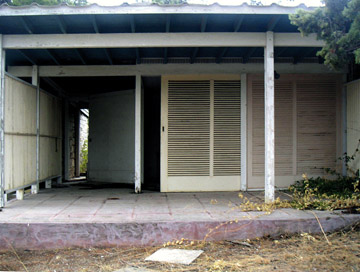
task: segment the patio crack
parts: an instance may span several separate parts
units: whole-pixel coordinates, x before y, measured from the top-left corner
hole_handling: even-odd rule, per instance
[[[198,201],[205,211],[209,216],[210,218],[214,219],[210,212],[207,210],[205,206],[195,194],[193,195],[196,200]]]
[[[165,194],[166,201],[168,208],[170,216],[172,217],[172,211],[170,207],[169,200],[167,194]]]

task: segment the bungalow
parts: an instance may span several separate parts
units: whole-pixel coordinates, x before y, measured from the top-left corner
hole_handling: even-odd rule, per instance
[[[141,4],[104,7],[95,4],[87,6],[41,6],[35,4],[23,7],[0,6],[0,53],[1,65],[0,128],[1,150],[0,154],[1,206],[5,205],[7,194],[16,191],[18,198],[22,199],[24,188],[31,186],[32,193],[38,193],[40,181],[50,188],[52,179],[65,180],[79,173],[79,118],[81,109],[89,109],[89,156],[87,177],[89,181],[133,184],[135,192],[139,193],[142,187],[157,188],[162,192],[265,190],[265,200],[273,201],[275,188],[286,188],[305,173],[309,176],[323,174],[321,167],[337,167],[335,159],[346,151],[346,96],[344,91],[346,71],[330,71],[315,54],[324,44],[313,35],[302,37],[295,26],[291,25],[288,16],[298,9],[312,10],[306,6],[286,7],[274,4],[267,6],[176,5],[165,6]]]

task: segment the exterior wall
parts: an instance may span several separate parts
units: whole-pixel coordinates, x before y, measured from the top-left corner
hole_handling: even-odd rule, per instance
[[[357,148],[359,150],[360,130],[360,79],[352,82],[348,83],[347,88],[347,149],[348,155],[352,156]],[[360,168],[360,156],[359,151],[356,156],[354,161],[349,165],[351,169],[356,170]]]
[[[89,139],[89,151],[88,174],[88,180],[100,182],[129,183],[134,183],[135,167],[135,156],[135,94],[134,90],[129,90],[92,97],[90,100]]]
[[[337,168],[335,161],[337,157],[341,155],[341,133],[339,133],[341,126],[341,77],[334,75],[281,75],[281,79],[275,80],[275,171],[277,188],[286,188],[301,177],[305,173],[310,177],[324,174],[323,167]],[[248,75],[248,82],[248,189],[264,188],[264,88],[263,75]]]
[[[5,183],[5,190],[10,190],[27,186],[36,181],[36,87],[17,79],[6,75],[5,84]],[[61,103],[58,99],[43,92],[40,93],[40,180],[45,179],[52,176],[61,175]]]
[[[5,190],[9,190],[28,185],[36,181],[36,88],[6,75],[5,78],[5,114],[4,119],[5,131]]]

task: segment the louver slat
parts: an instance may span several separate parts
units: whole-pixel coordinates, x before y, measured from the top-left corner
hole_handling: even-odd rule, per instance
[[[297,137],[298,141],[297,148],[297,174],[305,173],[318,174],[323,174],[323,170],[318,168],[327,167],[335,169],[336,139],[336,80],[332,81],[316,80],[318,81],[298,81],[296,86],[297,90]]]
[[[291,81],[276,81],[275,84],[275,174],[278,176],[292,175],[292,159],[293,153],[292,149],[293,141],[293,137],[292,102],[293,98],[292,83]],[[264,176],[264,162],[265,158],[264,151],[264,89],[264,82],[261,80],[254,80],[252,84],[253,116],[253,144],[252,148],[253,156],[253,176]]]
[[[168,83],[168,176],[209,176],[210,162],[210,80],[197,81],[193,80],[183,81],[170,80]]]
[[[214,83],[214,163],[213,167],[214,171],[214,176],[233,176],[240,175],[240,160],[241,154],[240,150],[241,140],[241,131],[240,127],[241,121],[241,104],[240,91],[241,85],[239,80],[230,81],[230,80],[223,81],[219,80],[215,80]]]

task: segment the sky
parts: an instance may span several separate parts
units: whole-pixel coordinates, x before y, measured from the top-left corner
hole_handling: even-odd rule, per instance
[[[281,5],[288,6],[295,6],[300,4],[303,3],[307,6],[320,6],[321,4],[321,0],[261,0],[261,2],[265,5],[269,5],[272,3],[277,3]],[[189,5],[190,4],[211,4],[215,2],[216,2],[222,5],[239,5],[247,1],[245,0],[188,0]],[[130,4],[136,3],[138,1],[139,3],[139,0],[88,0],[89,3],[97,3],[98,5],[105,6],[116,6],[126,2]],[[151,0],[147,1],[151,2]]]

